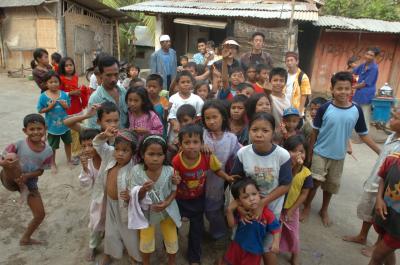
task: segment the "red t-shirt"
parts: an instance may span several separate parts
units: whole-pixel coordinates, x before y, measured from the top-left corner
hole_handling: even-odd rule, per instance
[[[263,93],[265,93],[264,88],[260,85],[257,83],[256,82],[253,86],[254,90],[254,92],[258,94]]]
[[[70,95],[71,104],[69,109],[67,110],[67,114],[70,115],[80,113],[87,105],[88,95],[85,94],[87,94],[86,89],[78,87],[78,77],[79,76],[75,75],[70,79],[63,75],[60,75],[61,83],[60,89],[67,93],[71,92],[72,91],[81,90],[81,94],[80,96],[76,95]]]

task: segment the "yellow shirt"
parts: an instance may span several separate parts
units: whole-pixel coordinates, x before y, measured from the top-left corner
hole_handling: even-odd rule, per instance
[[[311,90],[310,81],[307,75],[304,73],[301,80],[301,84],[298,83],[298,78],[301,71],[300,67],[298,69],[293,83],[293,87],[291,101],[291,106],[299,110],[301,98],[301,96],[310,95],[311,95]],[[285,89],[286,91],[286,86]]]
[[[296,201],[300,195],[304,183],[307,177],[311,176],[311,172],[307,167],[303,166],[302,170],[294,176],[284,205],[284,209],[288,209],[291,208]]]

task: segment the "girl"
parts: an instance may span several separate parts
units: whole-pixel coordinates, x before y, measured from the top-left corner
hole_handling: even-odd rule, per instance
[[[209,100],[204,105],[202,109],[202,122],[205,128],[203,136],[204,143],[218,159],[221,163],[221,167],[229,171],[228,167],[231,167],[235,155],[240,148],[236,135],[229,132],[229,119],[226,109],[220,100]],[[206,216],[210,224],[210,231],[211,235],[215,240],[222,239],[227,235],[227,228],[225,220],[224,207],[224,203],[225,181],[219,177],[212,171],[207,171],[206,194],[206,205],[205,203]]]
[[[306,167],[303,164],[306,158],[306,153],[307,145],[303,136],[299,135],[289,137],[285,142],[284,148],[289,151],[291,158],[293,180],[285,201],[281,218],[282,226],[280,249],[281,252],[288,252],[292,253],[291,260],[291,265],[299,265],[300,263],[299,255],[300,251],[299,226],[299,207],[306,199],[309,192],[313,185],[313,183],[310,170]]]
[[[52,67],[49,62],[49,55],[46,49],[38,48],[34,50],[33,55],[34,60],[31,61],[32,75],[35,82],[39,87],[41,89],[41,93],[43,93],[47,88],[44,79],[45,76],[49,70],[52,70]]]
[[[142,88],[132,88],[128,89],[125,99],[128,107],[129,129],[134,131],[138,136],[138,140],[140,143],[146,134],[154,134],[163,135],[163,126],[158,116],[154,111],[153,106],[148,96],[148,94],[145,88],[141,87]]]
[[[194,89],[194,94],[198,95],[203,101],[205,101],[210,98],[210,90],[208,82],[204,81],[198,81],[195,86]]]
[[[59,66],[59,73],[61,82],[60,89],[68,94],[70,98],[71,104],[67,111],[67,115],[76,115],[80,114],[87,105],[89,93],[83,88],[79,88],[78,81],[79,78],[75,71],[75,65],[73,59],[69,57],[65,57],[61,59]],[[79,164],[80,143],[79,142],[79,132],[71,129],[72,143],[72,163],[75,165]]]
[[[47,90],[40,95],[37,107],[39,113],[45,113],[46,124],[48,131],[48,143],[52,148],[54,153],[52,167],[52,173],[57,173],[57,168],[55,160],[56,154],[56,150],[59,149],[60,139],[64,142],[65,151],[68,164],[71,164],[71,143],[72,141],[70,129],[64,125],[63,120],[68,116],[66,111],[70,106],[70,100],[67,94],[60,90],[60,77],[54,71],[50,71],[44,76],[43,80],[45,83]]]
[[[123,84],[122,84],[125,89],[128,89],[131,81],[132,80],[138,77],[140,72],[140,68],[138,66],[132,65],[129,64],[127,68],[127,78],[124,79]]]
[[[270,209],[279,220],[284,200],[284,196],[289,190],[290,184],[292,180],[292,176],[290,154],[283,148],[272,143],[272,139],[275,126],[275,121],[272,115],[268,113],[261,112],[254,114],[249,123],[249,136],[252,144],[241,148],[238,152],[231,173],[235,175],[237,174],[243,177],[249,177],[255,180],[260,187],[260,191],[264,205],[269,205]],[[276,255],[270,251],[272,240],[272,235],[267,235],[264,245],[264,252],[263,256],[264,264],[275,265],[277,261]],[[246,212],[239,210],[243,216],[246,216]],[[251,220],[253,216],[249,216],[244,219]]]
[[[248,100],[246,104],[246,108],[247,118],[250,120],[255,113],[264,112],[271,114],[272,112],[272,101],[269,93],[265,93],[267,94],[255,94],[251,96]]]
[[[166,141],[160,136],[156,135],[149,135],[143,141],[140,147],[140,155],[141,159],[140,164],[133,167],[133,186],[141,186],[139,193],[139,200],[143,198],[146,193],[151,198],[152,204],[149,210],[144,213],[148,217],[149,227],[141,230],[139,234],[140,240],[140,249],[144,265],[150,265],[150,256],[155,250],[155,225],[160,224],[161,232],[163,236],[165,248],[168,254],[168,265],[175,264],[175,259],[178,247],[177,227],[181,227],[181,218],[179,212],[178,206],[175,200],[176,190],[176,185],[174,185],[172,180],[174,173],[174,169],[170,166],[168,166],[166,157],[167,147]]]
[[[240,144],[244,146],[248,144],[248,130],[246,113],[245,108],[246,103],[248,99],[245,95],[238,95],[233,98],[233,100],[230,105],[229,111],[230,121],[230,131],[236,135]]]

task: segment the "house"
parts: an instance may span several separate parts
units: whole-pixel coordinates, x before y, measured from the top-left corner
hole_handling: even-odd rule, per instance
[[[149,66],[149,62],[151,55],[154,51],[154,37],[153,35],[147,26],[141,26],[139,25],[135,27],[135,36],[136,40],[134,41],[135,49],[135,64],[139,66],[141,69],[148,68]]]
[[[151,0],[120,8],[121,11],[143,12],[156,17],[155,48],[159,49],[158,37],[162,34],[167,34],[171,36],[173,46],[179,55],[197,53],[197,39],[202,37],[213,41],[219,45],[228,36],[233,36],[240,44],[242,50],[249,50],[250,46],[249,41],[251,34],[256,31],[264,33],[266,37],[266,50],[270,53],[277,64],[283,64],[284,54],[288,49],[297,50],[297,36],[299,23],[317,21],[318,13],[319,1],[292,1],[246,0],[220,0],[216,1],[210,0]]]
[[[57,51],[74,59],[78,73],[83,74],[85,69],[91,66],[95,52],[106,52],[119,57],[119,35],[117,28],[120,23],[136,21],[127,14],[112,8],[95,0],[0,0],[0,67],[7,69],[14,69],[24,67],[29,67],[33,50],[38,47],[45,48],[50,54]]]

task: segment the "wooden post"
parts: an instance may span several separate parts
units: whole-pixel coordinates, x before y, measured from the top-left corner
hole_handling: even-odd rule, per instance
[[[291,16],[289,21],[288,38],[288,45],[287,49],[290,51],[293,51],[295,46],[294,43],[294,39],[295,39],[293,35],[293,24],[295,8],[295,0],[292,0],[291,3]]]
[[[120,49],[120,43],[119,28],[119,23],[117,19],[115,21],[116,34],[117,48],[117,57],[119,62],[121,59],[120,52],[121,54]]]
[[[159,39],[163,32],[162,31],[162,27],[163,27],[162,23],[163,19],[163,16],[158,14],[157,16],[156,14],[156,24],[155,29],[154,46],[156,51],[161,48],[161,46],[160,44]]]

